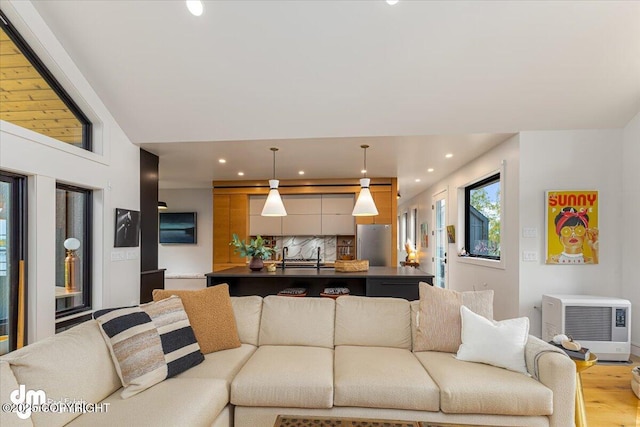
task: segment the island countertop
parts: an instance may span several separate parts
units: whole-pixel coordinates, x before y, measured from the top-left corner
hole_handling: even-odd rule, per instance
[[[282,289],[293,287],[301,287],[307,289],[307,296],[318,296],[327,287],[348,287],[353,295],[401,297],[412,300],[418,298],[418,283],[422,281],[432,284],[433,275],[411,267],[383,267],[371,266],[368,271],[358,272],[337,272],[332,268],[313,268],[303,267],[279,268],[274,272],[269,272],[264,269],[255,273],[246,267],[236,267],[206,274],[207,286],[224,283],[228,283],[231,296],[257,295],[264,296],[277,294]]]

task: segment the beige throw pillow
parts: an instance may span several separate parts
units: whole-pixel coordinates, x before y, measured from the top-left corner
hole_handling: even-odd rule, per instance
[[[413,346],[413,351],[436,351],[456,353],[461,344],[461,324],[460,307],[464,305],[474,312],[488,319],[493,320],[493,290],[460,292],[435,287],[423,282],[419,282],[420,306],[417,316],[416,341]]]
[[[200,290],[163,290],[157,289],[153,290],[153,300],[158,301],[176,295],[180,297],[202,352],[204,354],[226,349],[236,348],[241,346],[234,314],[227,284],[221,284]]]

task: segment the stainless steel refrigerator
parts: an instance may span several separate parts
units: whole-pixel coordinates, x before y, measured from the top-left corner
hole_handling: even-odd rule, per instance
[[[373,225],[357,225],[357,258],[363,260],[369,260],[369,266],[392,266],[392,248],[391,239],[392,233],[391,225],[375,224]]]

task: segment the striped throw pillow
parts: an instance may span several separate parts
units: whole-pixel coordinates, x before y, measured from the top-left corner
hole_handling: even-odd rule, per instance
[[[109,347],[115,367],[124,387],[121,396],[124,400],[168,378],[176,375],[202,362],[204,358],[192,329],[180,298],[176,295],[164,300],[132,307],[108,309],[96,311],[93,316],[98,322],[106,342]]]

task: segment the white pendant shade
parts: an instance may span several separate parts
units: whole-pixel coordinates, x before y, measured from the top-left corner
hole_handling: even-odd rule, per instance
[[[353,210],[352,215],[355,216],[373,216],[378,215],[378,211],[376,207],[369,188],[370,179],[366,178],[362,178],[360,181],[361,189]]]
[[[269,180],[270,190],[266,201],[262,211],[261,216],[272,216],[276,217],[281,216],[286,216],[287,214],[283,203],[280,195],[277,189],[278,188],[279,180],[272,179],[274,180]]]

